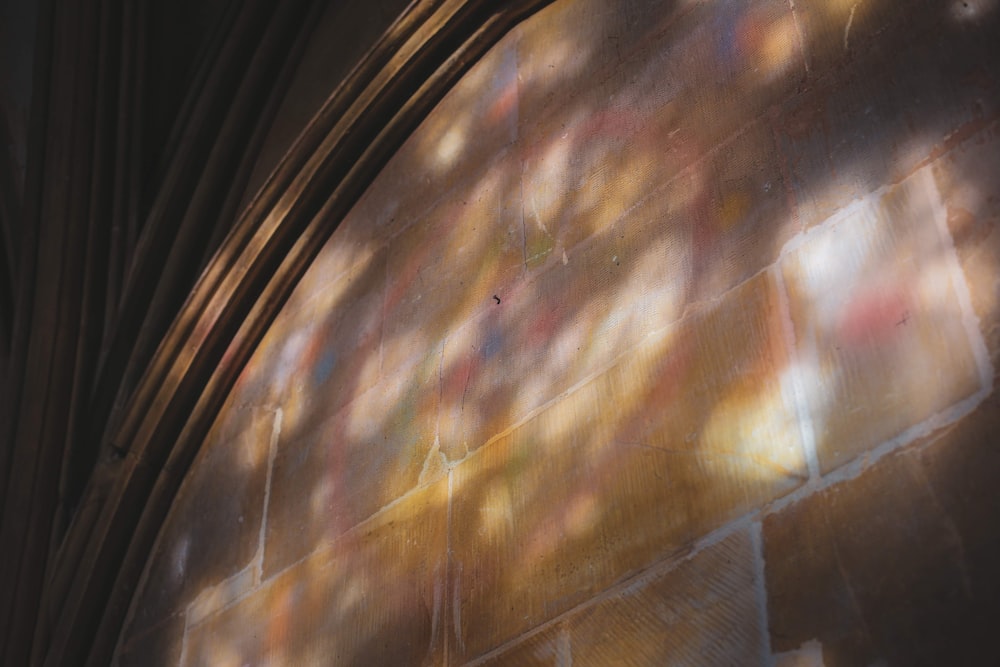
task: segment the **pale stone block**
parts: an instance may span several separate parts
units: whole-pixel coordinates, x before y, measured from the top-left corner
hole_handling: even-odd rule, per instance
[[[602,667],[610,665],[765,665],[767,648],[764,644],[765,619],[756,597],[757,582],[751,538],[746,531],[740,531],[684,560],[668,571],[650,578],[577,613],[567,622],[571,629],[572,663],[574,667]]]
[[[952,247],[943,230],[943,208],[928,170],[923,170],[903,183],[861,200],[798,240],[782,261],[796,340],[800,375],[821,470],[825,472],[906,431],[981,389],[981,376],[976,357],[977,333],[965,325],[967,315],[956,280],[962,280]]]
[[[442,639],[445,598],[447,479],[405,497],[383,513],[344,536],[333,545],[296,564],[265,584],[261,589],[190,630],[185,665],[303,664],[377,664],[436,665],[442,663]]]
[[[477,656],[584,600],[623,577],[681,549],[718,526],[803,484],[806,474],[796,417],[780,377],[787,361],[771,274],[764,273],[662,336],[652,338],[610,370],[549,407],[522,426],[490,443],[455,469],[452,519],[454,647],[456,656]]]

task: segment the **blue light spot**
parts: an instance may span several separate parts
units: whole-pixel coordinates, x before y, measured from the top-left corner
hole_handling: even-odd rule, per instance
[[[336,365],[338,356],[335,348],[327,348],[317,362],[312,373],[312,379],[314,386],[325,383],[329,378]]]

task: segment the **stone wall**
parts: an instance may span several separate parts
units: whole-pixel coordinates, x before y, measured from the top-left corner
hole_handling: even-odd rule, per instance
[[[117,653],[119,665],[182,664],[841,665],[990,664],[1000,659],[993,626],[1000,613],[1000,398],[993,391],[1000,341],[997,313],[1000,249],[1000,80],[996,52],[1000,1],[560,0],[516,28],[471,71],[412,136],[336,231],[289,301],[238,382],[177,497],[145,575]]]

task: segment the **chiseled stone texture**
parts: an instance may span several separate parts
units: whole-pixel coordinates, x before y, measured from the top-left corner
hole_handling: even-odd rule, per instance
[[[972,304],[989,351],[994,369],[1000,367],[1000,277],[1000,198],[996,191],[997,176],[1000,172],[1000,121],[995,119],[982,130],[962,137],[963,141],[933,165],[934,174],[947,215],[948,226],[968,285]]]
[[[382,343],[382,367],[385,374],[406,373],[415,360],[477,312],[495,305],[494,294],[502,300],[522,271],[524,258],[518,179],[518,165],[513,154],[508,153],[499,157],[481,177],[468,186],[455,189],[452,195],[391,241],[389,245],[390,276],[384,305],[385,325]]]
[[[455,655],[475,657],[601,591],[614,582],[687,545],[714,528],[798,487],[807,478],[796,417],[780,378],[786,363],[772,274],[763,273],[663,335],[649,340],[614,367],[485,447],[454,469],[452,523]]]
[[[269,576],[308,554],[322,543],[331,541],[424,481],[432,481],[424,473],[434,462],[440,352],[432,350],[407,373],[387,378],[322,422],[297,428],[283,428],[274,463],[267,516],[266,537],[263,566],[265,576]]]
[[[259,590],[189,630],[185,666],[262,664],[285,665],[436,665],[442,663],[446,551],[447,479],[408,495],[381,514],[341,537],[339,541],[290,567]]]
[[[795,3],[795,12],[812,55],[810,85],[782,102],[772,121],[786,160],[800,220],[807,227],[820,223],[863,194],[902,180],[931,156],[945,151],[954,136],[996,114],[1000,100],[1000,79],[984,54],[991,52],[995,36],[982,22],[964,22],[948,16],[948,6],[959,7],[964,2],[927,2],[934,7],[902,11],[893,0],[873,0],[862,2],[811,0]],[[848,48],[844,48],[845,29],[849,21]]]
[[[606,229],[651,192],[689,169],[683,191],[673,196],[704,235],[704,241],[736,240],[756,225],[742,217],[756,213],[771,223],[782,221],[768,209],[772,203],[785,204],[783,189],[768,127],[761,138],[750,133],[726,154],[702,163],[714,149],[758,119],[769,103],[796,82],[791,72],[800,68],[790,9],[784,1],[731,3],[720,13],[709,3],[680,3],[656,6],[646,1],[615,2],[590,0],[551,5],[525,26],[520,42],[522,132],[519,139],[524,161],[523,198],[528,266],[557,262],[579,242]],[[746,90],[741,105],[723,103]],[[725,43],[733,34],[754,37]],[[751,244],[759,237],[747,234]]]
[[[315,287],[302,304],[298,319],[303,324],[281,339],[275,339],[278,355],[282,362],[281,372],[272,376],[269,403],[283,407],[283,430],[296,434],[307,432],[357,398],[379,381],[379,363],[387,253],[382,250],[355,264],[333,279],[307,274]]]
[[[995,50],[1000,4],[989,0],[794,0],[560,0],[516,28],[467,73],[395,155],[323,247],[242,373],[183,486],[155,549],[118,660],[127,666],[149,651],[167,663],[203,664],[772,665],[991,664],[998,661],[991,622],[1000,616],[999,402],[988,394],[1000,356],[998,199],[1000,83]],[[764,582],[759,541],[747,529],[762,519]]]
[[[502,667],[506,665],[517,665],[527,667],[560,667],[571,664],[572,659],[570,639],[570,633],[563,622],[549,626],[512,646],[500,650],[486,658],[475,662],[476,667]]]
[[[456,188],[472,189],[472,184],[484,178],[496,157],[515,141],[517,135],[518,105],[517,62],[517,33],[516,29],[472,67],[429,115],[391,159],[338,229],[338,243],[355,250],[381,245],[424,217],[430,209],[451,199],[451,191]]]
[[[860,200],[800,239],[782,260],[803,383],[821,471],[826,472],[981,390],[982,384],[975,349],[981,345],[979,332],[969,326],[959,289],[965,289],[953,249],[944,234],[944,211],[929,171],[924,169],[900,184]]]
[[[598,667],[614,665],[763,665],[767,655],[764,628],[757,592],[761,583],[755,569],[752,542],[747,531],[743,530],[685,560],[671,570],[604,600],[576,615],[568,623],[571,628],[572,666],[577,667]]]
[[[221,583],[251,564],[258,551],[269,452],[273,431],[274,411],[262,408],[247,408],[246,430],[225,441],[209,441],[205,443],[178,493],[153,552],[129,631],[136,634],[171,615],[185,610],[203,590]]]
[[[1000,430],[1000,405],[994,395],[963,421],[932,436],[929,441],[887,456],[855,478],[824,489],[765,519],[763,529],[771,643],[776,652],[788,651],[814,639],[820,641],[826,667],[875,664],[903,665],[996,664],[1000,659],[995,622],[1000,616],[1000,530],[1000,501],[996,489],[1000,468],[997,434]]]
[[[749,532],[741,529],[717,543],[669,565],[668,569],[642,578],[572,612],[556,623],[475,665],[520,665],[593,667],[647,665],[748,665],[765,664],[767,653],[764,624],[758,593],[762,585]]]

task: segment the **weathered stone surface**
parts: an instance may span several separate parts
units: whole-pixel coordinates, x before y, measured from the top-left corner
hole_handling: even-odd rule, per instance
[[[294,435],[308,431],[347,404],[358,398],[378,382],[380,375],[380,349],[383,325],[383,306],[385,294],[387,252],[383,250],[372,254],[367,261],[360,262],[336,279],[320,282],[302,307],[303,317],[309,323],[290,331],[288,336],[278,343],[278,362],[270,374],[270,402],[283,408],[283,430]]]
[[[898,42],[904,41],[899,34],[908,31],[912,34],[915,22],[912,17],[926,12],[926,3],[920,0],[913,3],[914,7],[908,11],[901,11],[892,0],[874,0],[862,3],[845,0],[826,2],[822,0],[796,0],[793,10],[801,33],[812,75],[821,77],[862,59],[878,46],[880,39],[893,38]]]
[[[651,192],[678,177],[685,168],[692,168],[678,200],[687,202],[697,227],[713,221],[733,228],[748,211],[771,218],[760,200],[786,204],[777,170],[782,162],[772,158],[770,130],[764,129],[763,143],[752,148],[742,141],[724,148],[725,156],[711,157],[720,143],[754,121],[795,79],[783,67],[797,68],[794,24],[787,3],[766,1],[730,7],[721,28],[707,20],[708,5],[664,7],[644,2],[618,3],[596,2],[560,3],[547,9],[526,28],[521,40],[520,70],[524,119],[520,144],[524,159],[523,197],[528,266],[556,262],[582,240],[602,232]],[[755,191],[746,187],[757,179],[769,188]],[[772,58],[781,60],[780,72],[770,70]],[[551,47],[553,31],[566,41]],[[582,22],[579,33],[566,29]],[[539,100],[555,95],[546,107]],[[578,47],[573,41],[582,37],[585,43]]]
[[[822,647],[818,641],[813,640],[806,643],[794,650],[778,653],[773,656],[773,663],[774,667],[824,667],[823,654]]]
[[[617,664],[640,665],[764,665],[766,653],[764,624],[756,597],[758,584],[750,535],[741,531],[681,562],[674,568],[647,581],[637,584],[578,613],[567,622],[571,629],[572,663],[575,667],[600,667]]]
[[[177,667],[180,662],[184,640],[185,622],[183,613],[169,617],[156,625],[137,635],[127,637],[116,657],[113,667]]]
[[[442,449],[451,459],[459,459],[586,378],[608,367],[617,357],[641,342],[646,335],[664,327],[681,317],[691,267],[686,243],[667,233],[660,238],[650,232],[650,218],[667,205],[664,197],[656,201],[662,208],[650,207],[583,244],[532,280],[503,295],[502,302],[492,304],[488,311],[447,338],[442,365],[442,405],[440,431]],[[656,284],[656,290],[640,290],[639,285]]]
[[[764,625],[757,592],[760,585],[755,568],[755,555],[749,534],[744,529],[693,555],[682,559],[655,575],[647,576],[622,590],[573,612],[561,621],[490,657],[476,665],[591,665],[602,667],[607,665],[726,664],[765,664]]]
[[[518,112],[517,62],[517,35],[515,31],[503,39],[467,73],[423,122],[393,157],[336,232],[338,243],[361,249],[381,244],[426,215],[431,208],[459,197],[450,195],[455,188],[474,189],[473,184],[485,178],[495,157],[516,140]]]
[[[445,599],[447,479],[407,496],[375,518],[347,534],[331,546],[298,563],[267,583],[262,589],[190,630],[185,665],[261,664],[434,665],[442,663],[442,624]]]
[[[179,491],[150,560],[150,564],[131,625],[132,632],[138,632],[187,607],[203,589],[221,582],[251,564],[258,550],[268,459],[274,420],[274,411],[261,408],[250,409],[250,424],[245,431],[227,441],[206,442]]]
[[[264,571],[269,576],[305,556],[321,544],[334,539],[417,485],[424,470],[437,456],[432,450],[435,441],[440,352],[432,351],[408,373],[386,379],[323,422],[303,428],[283,430],[274,464],[267,520]]]
[[[528,282],[519,285],[486,313],[448,337],[443,362],[442,448],[450,458],[459,458],[610,363],[649,335],[677,321],[691,302],[712,298],[760,271],[776,258],[780,248],[793,231],[770,134],[765,124],[757,122],[701,164],[648,196],[619,219],[567,250],[568,239],[555,240],[550,250],[561,254]],[[573,218],[574,228],[586,220]]]
[[[529,145],[562,135],[586,150],[591,143],[578,141],[596,135],[626,140],[640,127],[646,140],[655,139],[661,158],[669,163],[680,157],[681,167],[728,136],[794,87],[804,73],[796,31],[788,3],[770,0],[729,4],[723,9],[704,3],[664,3],[635,0],[626,2],[588,1],[552,4],[523,27],[519,47],[519,73],[521,88],[521,133]],[[613,144],[612,155],[625,146]],[[634,144],[642,151],[641,140]]]
[[[1000,276],[996,268],[1000,265],[1000,198],[994,192],[996,175],[1000,173],[1000,123],[995,122],[967,138],[933,165],[934,173],[947,214],[947,221],[970,292],[971,301],[995,369],[1000,367]]]
[[[318,329],[320,315],[312,302],[323,286],[338,279],[352,267],[343,260],[337,269],[329,265],[335,263],[332,257],[325,261],[317,261],[308,272],[279,313],[237,379],[226,402],[220,411],[208,439],[227,439],[245,428],[247,408],[278,408],[284,401],[286,409],[289,395],[293,387],[292,378],[301,365],[310,338]],[[371,258],[362,258],[355,263],[368,263]]]
[[[570,633],[561,623],[549,627],[510,647],[484,660],[476,662],[477,667],[500,667],[511,665],[530,667],[560,667],[571,664]]]
[[[997,112],[1000,88],[995,72],[996,55],[987,55],[980,43],[959,30],[942,31],[937,25],[933,36],[913,37],[896,46],[882,40],[878,46],[783,102],[773,121],[779,144],[786,159],[799,219],[805,228],[819,224],[856,199],[883,186],[900,182],[933,156],[943,153],[956,133],[966,132]],[[864,3],[855,16],[887,11],[899,13],[893,2]],[[895,25],[882,34],[888,39],[905,33],[903,25]],[[815,3],[819,12],[843,3]]]
[[[806,476],[795,416],[785,399],[780,375],[786,363],[772,278],[766,272],[664,335],[648,341],[614,368],[552,405],[529,422],[489,444],[455,469],[453,512],[455,652],[459,657],[481,654],[667,554],[674,553],[717,526],[800,485]]]
[[[783,258],[783,265],[808,409],[821,469],[826,472],[980,390],[980,377],[970,338],[979,334],[964,327],[962,305],[956,296],[954,281],[963,279],[955,267],[954,253],[941,233],[944,212],[928,170],[922,170],[900,185],[857,203],[809,234]]]
[[[344,220],[296,289],[237,383],[166,524],[119,661],[127,666],[153,653],[176,665],[187,611],[189,664],[490,664],[761,664],[789,667],[885,664],[993,664],[992,620],[1000,617],[1000,502],[993,490],[1000,479],[1000,405],[993,397],[959,423],[919,440],[930,419],[952,420],[980,396],[991,373],[977,335],[1000,364],[997,116],[1000,101],[995,44],[1000,13],[987,2],[773,0],[663,3],[650,0],[575,0],[554,3],[502,40],[433,111]],[[763,530],[771,646],[764,646],[752,541],[743,528],[685,560],[695,540],[806,484],[806,445],[815,442],[818,459],[809,495],[765,518]],[[832,487],[821,477],[894,438],[906,447]],[[282,425],[271,480],[263,553],[258,551],[269,440],[279,417]]]
[[[494,295],[503,300],[515,280],[522,274],[524,258],[522,225],[520,219],[518,169],[512,154],[496,162],[484,176],[468,188],[457,190],[454,195],[392,241],[389,248],[389,274],[385,305],[385,327],[383,339],[382,368],[385,375],[405,372],[432,347],[478,312],[496,305]]]
[[[774,651],[787,651],[813,639],[822,643],[825,666],[884,663],[909,665],[994,664],[999,658],[994,621],[1000,613],[1000,581],[995,564],[1000,561],[1000,506],[993,491],[1000,476],[1000,456],[996,446],[1000,409],[995,396],[957,425],[935,434],[926,448],[914,447],[889,455],[855,478],[823,490],[764,520],[764,540],[771,641]]]

